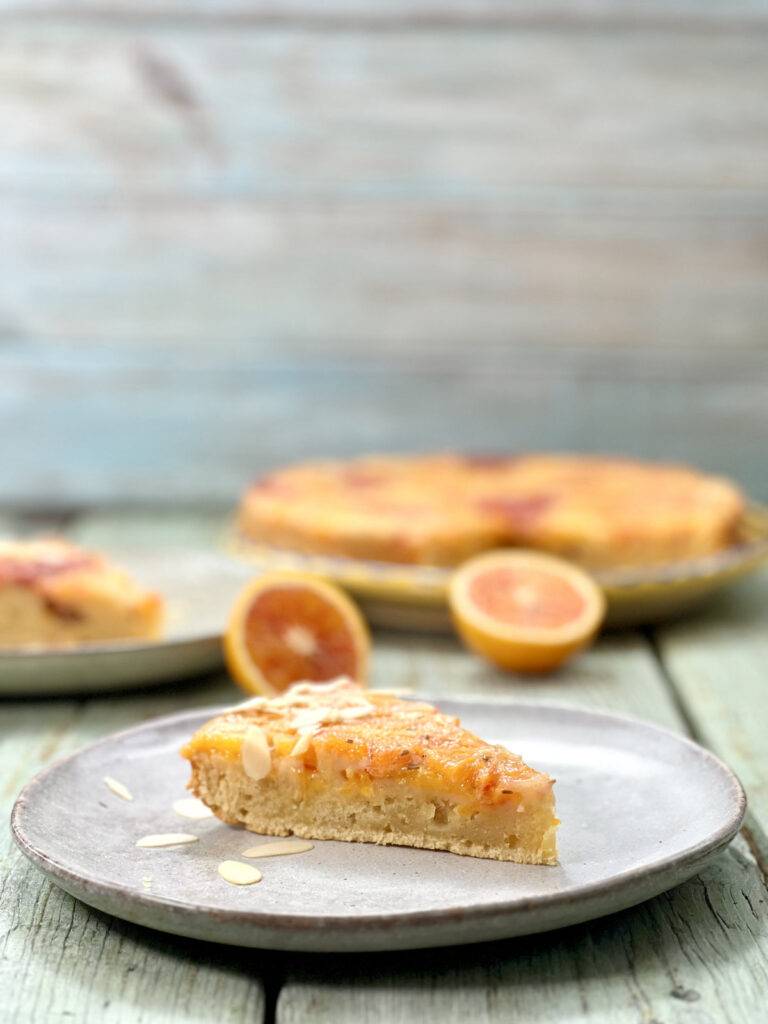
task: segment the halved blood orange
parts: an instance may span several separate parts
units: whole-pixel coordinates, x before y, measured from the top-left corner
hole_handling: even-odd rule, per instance
[[[304,573],[272,572],[253,579],[239,594],[232,608],[224,638],[224,651],[228,668],[235,681],[248,692],[274,696],[298,681],[327,681],[344,675],[365,684],[370,643],[366,624],[354,603],[338,588],[316,577]]]
[[[605,613],[605,599],[599,587],[587,573],[563,560],[535,552],[519,550],[499,550],[475,557],[462,565],[452,578],[449,589],[449,603],[458,632],[469,647],[504,669],[522,672],[544,672],[552,670],[589,643],[599,629]]]

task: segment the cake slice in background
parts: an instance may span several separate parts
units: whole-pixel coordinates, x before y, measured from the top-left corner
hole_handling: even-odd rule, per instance
[[[164,611],[162,597],[143,588],[124,571],[112,565],[99,554],[81,549],[64,540],[45,538],[22,541],[0,541],[0,648],[15,648],[31,645],[56,646],[98,641],[158,637],[162,630]]]

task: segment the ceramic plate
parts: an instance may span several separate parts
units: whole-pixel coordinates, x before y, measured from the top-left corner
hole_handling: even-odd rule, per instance
[[[505,744],[557,778],[560,866],[526,866],[414,849],[319,841],[309,853],[257,861],[264,880],[249,887],[232,887],[216,874],[221,860],[238,858],[254,841],[253,835],[211,819],[191,821],[175,816],[171,803],[183,794],[189,768],[178,754],[179,747],[213,711],[188,712],[150,722],[97,743],[45,770],[29,783],[18,798],[11,821],[15,838],[26,855],[68,893],[101,910],[162,931],[235,945],[319,952],[389,950],[482,941],[548,930],[624,909],[686,880],[735,835],[745,811],[745,796],[735,776],[710,753],[682,737],[639,721],[559,706],[438,700],[439,706],[487,739]],[[142,835],[177,831],[197,833],[200,841],[176,848],[140,849],[133,844]],[[106,774],[126,784],[135,797],[130,804],[112,794],[102,781]]]
[[[69,648],[0,650],[0,695],[55,695],[76,692],[100,692],[132,686],[157,684],[214,670],[222,664],[221,637],[227,612],[237,590],[253,573],[253,569],[215,553],[180,551],[171,553],[115,553],[115,561],[129,569],[141,583],[163,594],[167,602],[167,625],[164,638],[158,641],[134,641],[84,644]]]
[[[751,504],[742,520],[736,542],[730,547],[707,557],[666,564],[596,572],[595,577],[604,590],[608,605],[606,624],[611,627],[651,624],[685,613],[726,585],[756,569],[768,556],[768,507]],[[257,544],[237,535],[232,527],[226,545],[233,554],[260,569],[285,568],[314,572],[339,583],[356,596],[370,621],[381,626],[435,632],[452,631],[446,596],[451,570],[442,567],[394,564],[299,553]]]

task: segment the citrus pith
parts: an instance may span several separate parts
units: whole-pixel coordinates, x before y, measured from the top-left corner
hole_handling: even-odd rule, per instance
[[[358,609],[348,596],[335,586],[309,574],[282,572],[271,572],[252,580],[239,594],[232,608],[224,638],[225,659],[232,677],[247,692],[275,696],[297,681],[325,681],[344,675],[365,684],[370,642],[366,625]]]
[[[456,628],[467,646],[502,668],[513,671],[535,673],[551,671],[589,643],[598,630],[605,614],[605,600],[601,590],[587,573],[563,560],[539,553],[519,550],[504,550],[481,555],[466,562],[453,576],[449,588],[449,601]]]

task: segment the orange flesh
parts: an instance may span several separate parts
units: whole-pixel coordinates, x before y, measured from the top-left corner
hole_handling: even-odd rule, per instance
[[[469,596],[477,608],[493,619],[512,625],[535,628],[558,628],[582,616],[586,606],[586,599],[569,581],[558,575],[540,569],[524,568],[496,567],[480,573],[469,583]]]
[[[322,597],[305,588],[287,585],[269,589],[256,596],[248,612],[245,623],[245,641],[250,656],[268,682],[278,689],[282,689],[299,680],[326,681],[345,675],[355,678],[358,673],[358,653],[344,617],[338,609]]]

